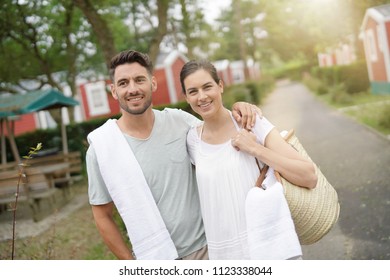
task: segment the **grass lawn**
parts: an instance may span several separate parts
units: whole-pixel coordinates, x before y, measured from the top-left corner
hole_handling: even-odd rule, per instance
[[[320,98],[324,101],[357,121],[370,127],[385,135],[390,135],[390,95],[374,95],[367,93],[360,94],[354,95],[344,103],[337,103],[332,101],[332,95],[330,94],[321,95]]]

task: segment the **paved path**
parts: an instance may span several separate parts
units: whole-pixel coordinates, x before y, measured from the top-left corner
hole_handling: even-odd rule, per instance
[[[331,260],[356,259],[390,259],[390,141],[385,137],[364,126],[358,124],[338,111],[330,108],[316,99],[301,83],[279,82],[274,92],[263,102],[262,109],[265,116],[280,130],[286,130],[294,128],[298,137],[311,157],[320,167],[322,171],[338,192],[341,208],[339,221],[329,234],[315,244],[303,247],[304,259]]]

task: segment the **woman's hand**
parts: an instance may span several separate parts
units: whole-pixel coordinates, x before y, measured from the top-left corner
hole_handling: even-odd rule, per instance
[[[258,145],[259,145],[256,140],[256,135],[251,132],[247,131],[246,129],[242,129],[232,138],[231,142],[233,146],[236,150],[245,152],[253,155],[253,152]]]
[[[254,127],[257,114],[261,119],[262,117],[262,112],[260,108],[252,104],[245,102],[237,102],[233,104],[232,108],[232,112],[233,116],[238,123],[244,128],[248,130],[250,130]]]

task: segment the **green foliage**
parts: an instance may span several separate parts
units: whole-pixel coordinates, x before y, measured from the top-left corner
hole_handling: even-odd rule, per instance
[[[319,95],[324,95],[328,93],[328,86],[325,84],[319,79],[314,77],[309,74],[307,74],[303,76],[302,82],[313,92],[318,94]]]
[[[345,89],[345,91],[351,94],[355,94],[360,92],[364,92],[368,90],[370,86],[369,82],[367,69],[365,61],[360,61],[349,65],[329,67],[317,67],[313,68],[312,73],[314,76],[322,81],[322,83],[329,85],[337,85],[343,82]]]
[[[365,124],[386,135],[390,135],[390,96],[383,96],[373,95],[369,93],[360,93],[362,94],[355,95],[352,104],[355,106],[350,106],[342,108],[342,111],[358,121]]]
[[[352,103],[352,96],[346,92],[346,88],[344,84],[342,83],[330,87],[329,90],[330,95],[331,99],[332,102],[341,105],[347,105]]]
[[[365,61],[360,61],[353,64],[345,66],[340,66],[340,80],[345,84],[346,90],[349,93],[354,94],[367,91],[369,89],[370,85],[366,63]]]
[[[365,124],[386,135],[390,135],[390,96],[384,95],[374,95],[369,93],[369,91],[351,93],[347,92],[347,88],[344,83],[332,84],[328,85],[318,78],[306,74],[302,82],[311,90],[321,96],[321,99],[328,103],[332,106],[338,108],[358,121]],[[331,71],[326,71],[327,74],[332,73]]]
[[[320,67],[316,66],[318,67],[313,67],[311,71],[311,75],[316,78],[323,83],[329,85],[333,85],[337,83],[338,82],[337,69],[339,68],[335,67]]]
[[[190,105],[184,100],[185,101],[181,101],[174,104],[169,104],[154,106],[154,109],[158,110],[162,110],[165,108],[173,108],[180,109],[193,115],[197,117],[197,118],[201,118],[200,117],[197,113],[193,111]]]
[[[94,37],[79,10],[75,9],[71,1],[61,1],[57,0],[45,1],[6,1],[0,10],[0,62],[0,78],[2,82],[0,86],[0,91],[10,92],[17,91],[15,85],[22,85],[23,81],[29,81],[27,85],[28,89],[40,88],[45,85],[60,89],[86,67],[91,68],[96,66],[96,59],[99,55]],[[54,78],[52,74],[64,71],[61,78]],[[9,65],[18,71],[9,71]]]
[[[43,149],[57,148],[61,147],[61,140],[60,131],[53,129],[46,130],[37,130],[33,132],[26,133],[22,135],[15,137],[16,144],[19,150],[19,154],[25,155],[29,153],[31,144],[34,143],[41,143]],[[12,157],[11,151],[10,147],[7,147],[7,152],[8,152],[7,156],[9,161],[11,161]]]
[[[312,66],[312,65],[309,64],[301,61],[292,61],[291,63],[285,64],[281,67],[269,70],[269,73],[277,79],[303,80],[302,79],[304,73],[309,72]]]
[[[256,83],[254,82],[246,82],[246,87],[249,93],[250,99],[252,103],[257,104],[260,102],[260,95],[258,87]]]
[[[225,107],[227,108],[231,108],[234,103],[239,101],[250,102],[251,100],[248,87],[247,89],[244,84],[239,84],[237,85],[233,85],[228,87],[224,89],[223,98],[223,102]]]
[[[274,80],[272,76],[268,75],[263,75],[259,81],[249,81],[245,83],[233,85],[225,88],[223,95],[223,101],[225,107],[231,109],[233,104],[236,102],[242,101],[252,103],[258,105],[261,101],[266,95],[266,94],[270,92],[274,86]]]
[[[352,1],[317,1],[286,0],[282,1],[259,1],[263,11],[267,14],[262,25],[267,31],[269,35],[264,42],[263,49],[273,49],[283,61],[289,61],[303,54],[309,61],[314,62],[317,60],[317,50],[326,47],[332,46],[340,42],[340,38],[343,38],[359,29],[353,29],[351,22],[351,18],[348,14],[352,5]]]
[[[215,25],[205,22],[204,12],[200,7],[200,1],[170,1],[166,33],[161,45],[175,50],[181,44],[187,47],[189,59],[204,56],[211,60],[227,59],[234,60],[250,58],[271,65],[277,61],[283,62],[302,57],[311,63],[317,62],[317,51],[339,44],[352,33],[356,38],[365,10],[369,7],[384,2],[379,0],[339,1],[326,1],[320,5],[319,1],[284,0],[272,1],[233,1],[231,5],[221,11],[221,16]],[[0,77],[5,91],[23,79],[32,79],[39,75],[62,71],[75,71],[62,81],[71,84],[70,77],[78,76],[83,70],[92,69],[96,72],[105,73],[103,54],[107,45],[114,45],[117,50],[132,48],[147,52],[151,45],[160,43],[156,25],[158,15],[155,1],[139,0],[124,1],[116,0],[77,1],[90,3],[99,15],[106,19],[113,42],[99,43],[92,27],[91,17],[85,16],[74,1],[44,0],[36,1],[5,1],[0,12],[0,59],[3,63],[0,69]],[[275,74],[279,76],[287,76],[291,79],[300,79],[299,72],[292,68],[287,68]],[[347,90],[353,92],[363,87],[352,81],[345,81]],[[52,82],[49,77],[42,77],[43,84]],[[11,65],[19,71],[8,71],[7,65]],[[238,34],[242,35],[243,40],[238,40]],[[364,81],[359,78],[354,81]],[[237,18],[239,13],[241,21]]]
[[[85,257],[82,259],[87,260],[117,260],[117,259],[113,253],[107,251],[107,247],[103,242],[99,242],[101,243],[96,244],[91,248],[87,251]]]
[[[39,143],[35,146],[37,147],[30,147],[30,149],[28,153],[28,155],[23,156],[23,159],[27,160],[30,159],[39,152],[42,148],[42,143]]]
[[[380,110],[380,116],[378,120],[378,124],[385,129],[390,132],[390,105],[388,102],[387,104],[383,106]]]
[[[337,106],[352,104],[353,100],[352,94],[348,92],[345,83],[337,83],[329,82],[329,80],[333,81],[333,77],[331,78],[328,76],[323,75],[321,78],[318,78],[318,72],[316,77],[309,74],[305,75],[302,81],[311,91],[319,95],[325,96],[329,101]],[[324,68],[325,71],[321,71],[321,74],[327,74],[334,75],[335,71],[330,71],[330,68]],[[316,72],[317,71],[322,68],[316,68]]]

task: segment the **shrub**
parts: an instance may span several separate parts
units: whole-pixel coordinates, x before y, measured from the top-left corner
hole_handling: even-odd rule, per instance
[[[276,79],[282,79],[301,80],[304,73],[309,72],[312,67],[313,66],[307,63],[290,63],[285,66],[281,68],[273,70],[269,73],[272,74],[275,78]]]
[[[244,84],[236,84],[238,85],[234,85],[226,87],[225,87],[223,95],[222,94],[224,106],[230,109],[235,102],[241,101],[250,102],[251,100],[250,94],[248,89],[246,88]]]
[[[328,91],[327,89],[321,80],[315,77],[308,74],[309,75],[304,75],[302,81],[311,91],[316,93],[320,95],[323,94],[327,93]]]
[[[344,83],[345,90],[347,93],[354,94],[361,92],[367,91],[370,86],[366,64],[363,60],[352,64],[348,65],[329,67],[314,67],[311,72],[313,76],[320,79],[324,84],[331,85],[336,85],[340,83]]]
[[[385,104],[381,109],[379,118],[378,123],[380,126],[388,130],[390,130],[390,104]]]
[[[330,87],[329,92],[331,96],[331,101],[334,103],[344,105],[352,103],[352,96],[347,93],[346,94],[345,85],[343,83]]]
[[[363,60],[347,66],[340,66],[340,79],[345,85],[346,91],[349,93],[354,94],[366,91],[368,90],[370,86],[366,64]]]
[[[235,102],[243,101],[251,103],[258,105],[263,97],[270,91],[271,91],[274,86],[274,80],[272,76],[267,75],[263,75],[258,81],[252,80],[241,84],[237,84],[226,87],[223,94],[223,98],[224,106],[230,109]]]

